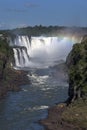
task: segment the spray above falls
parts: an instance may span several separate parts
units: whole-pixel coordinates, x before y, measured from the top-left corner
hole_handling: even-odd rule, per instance
[[[64,37],[46,37],[42,36],[38,37],[33,37],[29,38],[28,36],[17,36],[14,40],[9,43],[13,46],[13,47],[15,62],[15,66],[18,67],[24,67],[35,68],[42,67],[40,68],[50,66],[55,64],[59,61],[61,60],[65,60],[68,54],[72,48],[72,47],[75,42],[73,39],[74,38]]]

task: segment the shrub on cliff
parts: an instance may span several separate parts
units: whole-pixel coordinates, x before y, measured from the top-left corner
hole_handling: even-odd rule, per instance
[[[82,41],[79,45],[78,43],[74,45],[72,50],[69,55],[67,59],[67,64],[69,68],[69,87],[70,85],[69,90],[69,95],[72,101],[73,100],[74,100],[78,98],[82,98],[87,96],[87,38],[84,39],[84,37]]]
[[[1,56],[4,57],[2,56],[9,57],[13,56],[13,52],[11,48],[8,43],[7,39],[4,37],[0,37],[0,58]]]
[[[69,69],[69,97],[67,101],[68,101],[69,106],[63,111],[62,116],[62,120],[72,125],[72,128],[74,125],[74,129],[79,129],[84,130],[82,129],[86,130],[87,128],[87,36],[86,36],[81,40],[83,41],[79,44],[76,44],[74,45],[72,50],[68,56],[67,59],[67,65]],[[70,103],[72,104],[69,104]]]
[[[0,79],[4,79],[3,78],[5,72],[5,68],[6,70],[7,66],[10,66],[10,62],[8,62],[13,60],[13,52],[11,48],[10,48],[8,43],[7,38],[2,35],[0,38]]]

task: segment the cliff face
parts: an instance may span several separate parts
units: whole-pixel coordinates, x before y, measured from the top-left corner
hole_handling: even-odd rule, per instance
[[[5,75],[4,76],[4,71],[7,66],[10,67],[10,62],[12,62],[13,56],[13,52],[11,48],[10,48],[8,44],[7,39],[7,38],[3,36],[1,37],[0,38],[0,79],[3,79]]]
[[[82,40],[82,41],[79,45],[78,43],[74,45],[72,50],[67,58],[67,65],[69,69],[69,99],[70,101],[74,101],[75,99],[82,98],[86,98],[87,94],[87,36],[85,36]]]
[[[81,40],[83,41],[79,44],[76,44],[74,45],[72,50],[67,58],[67,65],[69,69],[68,72],[69,70],[69,97],[67,101],[69,102],[67,103],[72,103],[63,111],[62,116],[62,120],[63,120],[69,124],[73,124],[74,128],[73,130],[75,129],[86,130],[87,130],[87,36],[86,36]]]
[[[12,48],[10,48],[8,42],[7,37],[2,35],[1,37],[0,35],[0,98],[5,95],[6,95],[6,94],[8,90],[17,91],[20,89],[19,86],[25,84],[29,83],[29,81],[27,77],[27,73],[26,72],[14,70],[11,65],[12,62],[14,62],[13,53]]]

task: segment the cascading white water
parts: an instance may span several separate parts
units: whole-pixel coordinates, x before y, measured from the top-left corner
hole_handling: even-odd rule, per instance
[[[27,66],[29,62],[29,58],[26,51],[24,50],[22,50],[25,62],[24,66]]]
[[[67,59],[66,58],[66,57],[72,48],[72,47],[75,42],[73,39],[74,38],[66,37],[43,37],[45,36],[37,37],[31,37],[31,41],[28,36],[17,36],[12,44],[13,44],[14,48],[13,48],[15,60],[15,63],[16,67],[30,67],[35,68],[40,67],[44,67],[52,65],[56,63],[58,61]]]
[[[21,48],[18,48],[20,60],[20,66],[23,66],[24,64],[23,55],[22,50],[19,49]]]
[[[18,54],[17,49],[13,48],[14,55],[15,61],[16,66],[20,66],[19,59],[18,58]]]

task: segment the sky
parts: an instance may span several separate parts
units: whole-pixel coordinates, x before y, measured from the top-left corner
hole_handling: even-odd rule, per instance
[[[54,25],[63,26],[77,26],[86,27],[87,25],[87,0],[0,0],[0,29],[10,29],[18,27],[20,28],[21,27],[31,26],[40,25],[47,26],[51,25],[56,26]]]

